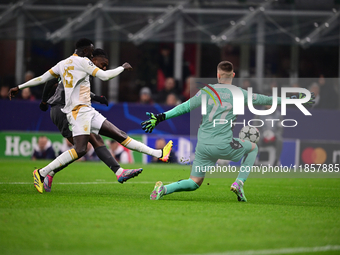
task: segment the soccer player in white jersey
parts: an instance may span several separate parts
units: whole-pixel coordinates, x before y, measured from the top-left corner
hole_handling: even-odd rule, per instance
[[[73,138],[67,118],[66,114],[61,111],[65,105],[65,99],[64,86],[61,79],[58,84],[58,79],[55,78],[46,82],[43,90],[42,101],[39,106],[42,111],[47,111],[50,105],[51,107],[50,114],[52,122],[57,126],[61,134],[73,145]],[[133,178],[143,171],[141,168],[137,169],[123,169],[123,173],[118,175],[117,172],[121,167],[119,163],[115,159],[105,145],[102,137],[91,132],[89,140],[93,147],[97,156],[103,162],[114,172],[117,178],[118,182],[123,183],[130,179],[128,178]],[[92,62],[98,67],[103,70],[107,70],[107,66],[109,65],[109,60],[107,54],[101,49],[95,49],[93,52]],[[52,184],[55,174],[64,169],[67,165],[61,167],[50,172],[44,179],[44,190],[47,192],[51,192]],[[108,105],[107,99],[103,96],[98,96],[91,92],[91,98],[92,102],[95,101]],[[53,95],[51,94],[51,93],[55,87],[55,91]]]
[[[71,125],[73,134],[74,148],[63,153],[49,164],[43,168],[34,170],[33,174],[34,180],[34,185],[39,192],[43,193],[43,186],[44,178],[52,171],[64,165],[69,164],[85,155],[87,151],[87,144],[89,141],[90,133],[99,134],[109,137],[117,141],[129,149],[141,152],[158,158],[163,161],[168,161],[170,152],[172,148],[172,140],[161,150],[156,150],[149,147],[142,143],[131,138],[124,132],[111,123],[91,106],[90,89],[89,75],[91,75],[105,81],[114,78],[126,69],[133,70],[129,63],[125,63],[121,66],[111,70],[101,70],[90,61],[94,47],[91,40],[84,38],[77,41],[76,46],[75,53],[67,59],[63,60],[42,75],[14,88],[10,89],[9,94],[10,99],[21,89],[42,84],[55,77],[61,77],[64,85],[65,93],[65,106],[62,110],[67,116],[68,121]],[[123,174],[123,169],[119,169],[118,175]]]

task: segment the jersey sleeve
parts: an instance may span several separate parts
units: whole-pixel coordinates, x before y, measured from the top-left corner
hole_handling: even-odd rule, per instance
[[[185,102],[164,113],[166,118],[167,119],[168,119],[182,115],[189,112],[194,109],[200,106],[201,104],[201,92],[200,90],[197,94]]]
[[[59,63],[55,65],[55,66],[50,69],[49,68],[49,72],[53,77],[58,78],[59,78],[60,74],[59,73],[59,65],[60,61]]]
[[[96,75],[96,74],[100,69],[95,65],[94,64],[94,63],[87,58],[83,58],[81,61],[81,66],[83,69],[83,71],[90,75],[92,75],[94,78]]]
[[[273,97],[267,96],[260,94],[253,93],[252,95],[252,99],[253,105],[272,105]],[[248,100],[248,92],[246,90],[242,89],[242,91],[244,95],[245,100],[245,104],[247,104]],[[277,97],[277,104],[280,105],[281,103],[281,97]]]

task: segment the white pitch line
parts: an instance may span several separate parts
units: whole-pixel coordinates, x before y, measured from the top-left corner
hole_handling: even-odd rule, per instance
[[[336,251],[340,251],[340,245],[326,245],[328,246],[310,247],[306,247],[286,248],[275,249],[259,250],[238,251],[225,252],[219,253],[211,253],[199,254],[201,255],[263,255],[284,254],[291,254],[300,253],[315,252]],[[190,254],[192,255],[198,255],[198,254]]]
[[[53,184],[60,185],[89,185],[106,184],[120,184],[122,183],[116,182],[74,182],[60,183],[56,182]],[[0,182],[0,185],[31,185],[34,183],[32,182]],[[144,181],[146,182],[126,182],[126,184],[154,184],[157,182],[148,182]],[[166,181],[165,183],[167,183]]]

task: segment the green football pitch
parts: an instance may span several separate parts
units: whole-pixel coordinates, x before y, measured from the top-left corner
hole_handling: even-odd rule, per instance
[[[64,254],[216,254],[340,254],[340,179],[281,179],[249,178],[245,187],[248,203],[237,202],[236,196],[228,190],[235,178],[207,178],[200,189],[193,192],[184,192],[172,194],[158,201],[150,201],[149,196],[155,182],[161,180],[168,183],[189,177],[189,167],[172,164],[156,164],[144,165],[143,174],[123,184],[119,184],[113,174],[103,163],[77,162],[55,176],[51,193],[39,194],[34,187],[32,175],[35,166],[42,167],[48,162],[14,161],[2,161],[0,163],[0,254]],[[133,168],[137,165],[123,166]]]

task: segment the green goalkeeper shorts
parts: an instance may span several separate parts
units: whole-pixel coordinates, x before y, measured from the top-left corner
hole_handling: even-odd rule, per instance
[[[205,177],[205,173],[210,169],[208,168],[215,165],[218,159],[230,160],[236,162],[237,162],[246,154],[250,152],[252,147],[252,143],[248,141],[237,138],[233,138],[231,142],[226,144],[216,144],[218,145],[210,144],[205,144],[198,142],[196,147],[195,156],[193,163],[191,172],[191,176],[200,177]]]

